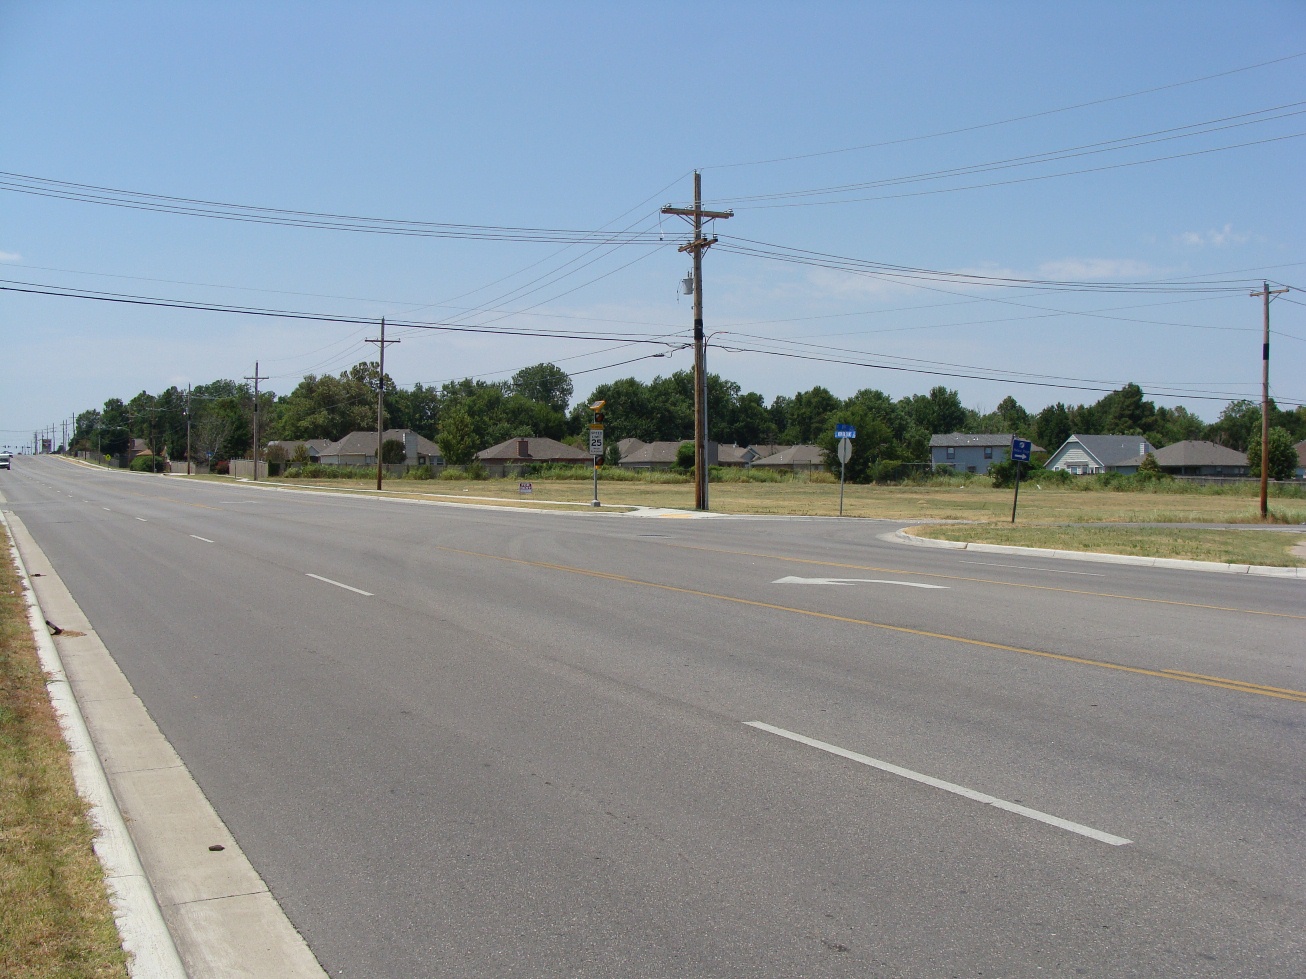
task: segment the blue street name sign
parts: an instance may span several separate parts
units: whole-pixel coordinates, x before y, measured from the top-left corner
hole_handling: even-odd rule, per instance
[[[835,434],[836,439],[851,438],[856,438],[856,431],[854,427],[849,425],[836,425]]]
[[[1032,442],[1028,440],[1013,438],[1011,448],[1011,461],[1030,461],[1031,456]]]

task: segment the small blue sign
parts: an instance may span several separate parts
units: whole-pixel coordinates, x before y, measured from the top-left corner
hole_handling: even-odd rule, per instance
[[[838,439],[847,438],[851,439],[856,437],[856,431],[854,427],[850,425],[836,425],[835,436]]]
[[[1032,441],[1017,438],[1013,438],[1011,448],[1011,461],[1030,461],[1032,445]]]

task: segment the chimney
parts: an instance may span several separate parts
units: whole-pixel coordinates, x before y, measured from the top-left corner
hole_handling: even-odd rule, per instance
[[[411,465],[416,465],[418,462],[418,437],[416,432],[409,430],[404,430],[403,435],[403,439],[405,450],[405,463]]]
[[[529,438],[519,438],[517,441],[518,445],[517,452],[519,458],[530,458],[529,443]]]

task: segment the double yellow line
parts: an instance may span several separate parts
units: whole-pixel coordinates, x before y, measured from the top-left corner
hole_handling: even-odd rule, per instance
[[[459,555],[572,574],[736,604],[873,628],[888,631],[1054,660],[1062,662],[1214,687],[1232,691],[1306,703],[1306,692],[1175,670],[1144,668],[998,643],[772,603],[633,578],[618,574],[548,562],[536,561],[437,545],[437,549]]]

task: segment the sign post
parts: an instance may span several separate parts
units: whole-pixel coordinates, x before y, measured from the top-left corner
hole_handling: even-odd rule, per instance
[[[1011,460],[1015,463],[1016,471],[1011,522],[1015,524],[1022,464],[1030,461],[1032,445],[1031,441],[1013,437],[1011,448]]]
[[[594,421],[589,427],[589,449],[593,463],[593,497],[591,505],[597,507],[601,506],[598,493],[598,473],[601,466],[604,452],[604,416],[603,411],[606,401],[599,401],[590,406],[594,414]]]
[[[836,425],[835,435],[838,440],[838,446],[837,455],[841,465],[839,515],[843,516],[844,490],[846,463],[851,456],[852,451],[851,440],[856,437],[855,428],[850,425]]]

